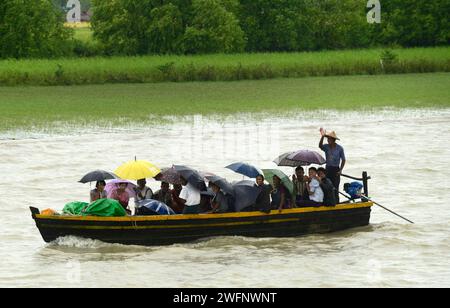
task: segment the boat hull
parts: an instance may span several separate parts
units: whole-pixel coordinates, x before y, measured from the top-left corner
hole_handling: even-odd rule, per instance
[[[61,216],[48,216],[40,215],[38,209],[31,208],[33,218],[45,242],[51,242],[60,237],[73,236],[99,240],[110,243],[151,246],[190,242],[204,238],[220,236],[275,237],[292,237],[310,234],[334,232],[369,225],[372,202],[340,205],[333,207],[305,208],[279,211],[273,211],[268,214],[259,212],[197,215],[151,216],[133,216],[116,218]]]

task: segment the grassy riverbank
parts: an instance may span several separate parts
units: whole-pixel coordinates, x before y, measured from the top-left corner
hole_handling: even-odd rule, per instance
[[[381,64],[383,50],[379,49],[290,53],[252,54],[185,56],[164,56],[81,58],[42,60],[0,60],[0,85],[7,86],[34,85],[77,85],[119,83],[150,83],[171,81],[175,82],[194,81],[219,81],[258,80],[278,78],[293,78],[317,76],[364,75],[436,72],[450,72],[450,47],[431,48],[397,49],[391,50],[396,57],[395,61],[385,61]],[[79,33],[81,37],[90,33]]]
[[[428,107],[450,107],[450,73],[437,73],[433,74],[418,74],[370,76],[324,77],[289,79],[280,79],[260,81],[135,84],[40,87],[0,87],[0,130],[40,127],[50,127],[62,121],[82,124],[111,123],[116,124],[143,123],[154,123],[161,116],[178,116],[198,114],[209,115],[227,115],[240,112],[262,112],[281,113],[296,110],[312,110],[325,109],[348,110],[385,107],[413,108]]]

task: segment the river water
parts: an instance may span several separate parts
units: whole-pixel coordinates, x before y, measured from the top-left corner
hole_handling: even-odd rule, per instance
[[[450,109],[395,110],[388,109],[362,112],[299,112],[293,116],[279,115],[240,115],[233,117],[189,117],[173,120],[173,124],[131,125],[115,128],[102,125],[95,127],[79,127],[63,126],[44,131],[13,131],[0,134],[0,169],[3,179],[1,183],[0,214],[0,287],[212,287],[421,287],[450,287],[450,180],[449,160],[450,156]],[[65,203],[77,200],[86,201],[90,186],[77,183],[81,176],[94,169],[112,170],[134,157],[149,160],[162,167],[181,163],[234,180],[243,178],[222,167],[232,162],[245,161],[263,167],[274,167],[272,160],[281,153],[302,148],[317,150],[320,126],[337,131],[349,161],[345,173],[359,176],[363,170],[371,174],[370,193],[375,200],[414,221],[413,226],[377,207],[373,209],[370,226],[338,233],[285,239],[232,237],[213,238],[194,243],[152,248],[107,244],[97,241],[68,237],[49,244],[43,242],[29,212],[28,206],[61,210]],[[157,183],[149,182],[157,190]],[[282,168],[291,174],[291,168]]]

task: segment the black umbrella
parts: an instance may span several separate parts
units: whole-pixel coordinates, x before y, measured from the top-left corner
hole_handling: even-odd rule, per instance
[[[119,179],[119,177],[113,173],[101,170],[96,170],[85,175],[79,182],[85,184],[83,183],[102,181],[112,179]]]
[[[203,176],[197,171],[189,167],[180,165],[174,165],[173,167],[178,174],[182,177],[189,183],[197,188],[202,191],[207,189],[206,188],[206,187]]]
[[[235,211],[239,212],[248,207],[255,204],[258,197],[261,191],[259,187],[257,187],[253,181],[245,180],[233,184],[233,187],[235,199]]]
[[[224,192],[231,195],[235,195],[234,194],[233,186],[224,178],[217,176],[206,176],[206,179],[210,182],[216,185]]]

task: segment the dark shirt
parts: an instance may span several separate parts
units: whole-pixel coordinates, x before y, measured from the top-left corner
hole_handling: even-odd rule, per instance
[[[327,167],[340,167],[340,165],[341,161],[346,160],[345,153],[343,147],[338,144],[333,148],[333,150],[329,144],[325,144],[320,148],[325,152],[326,156],[326,163]]]
[[[274,189],[272,193],[271,194],[272,200],[272,204],[271,202],[272,209],[279,209],[281,201],[283,194],[285,197],[285,202],[282,206],[283,209],[290,208],[289,203],[290,198],[288,189],[283,185],[279,185],[281,186],[277,189]]]
[[[171,207],[172,203],[172,195],[170,190],[166,192],[164,192],[161,190],[160,190],[156,192],[153,197],[155,201],[156,200],[159,201]]]
[[[325,178],[321,181],[320,186],[323,191],[324,195],[324,199],[323,204],[326,206],[335,206],[337,202],[336,201],[335,187],[334,186],[330,179],[326,178]]]
[[[227,197],[225,196],[223,192],[219,191],[213,199],[212,202],[214,205],[218,205],[218,208],[213,212],[217,213],[226,213],[228,210],[229,209]]]
[[[267,212],[271,210],[271,205],[270,196],[272,189],[273,188],[269,185],[265,184],[262,186],[257,186],[260,190],[260,192],[256,200],[255,207],[256,209],[260,211]]]

